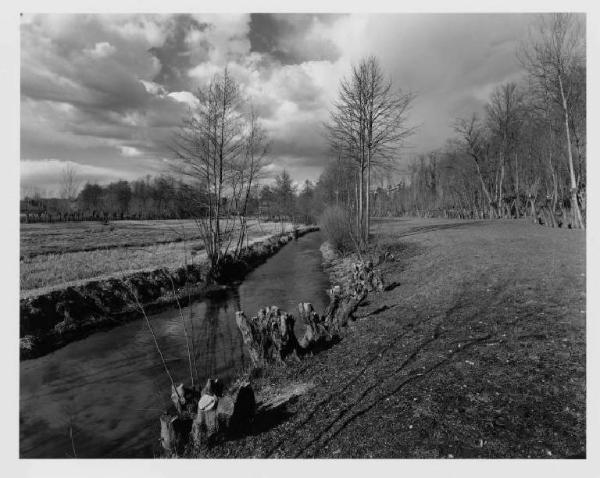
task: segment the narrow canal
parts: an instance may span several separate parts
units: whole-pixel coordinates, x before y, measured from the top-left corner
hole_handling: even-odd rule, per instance
[[[159,416],[169,403],[170,383],[164,371],[145,321],[137,320],[106,331],[101,331],[42,357],[22,362],[20,366],[20,455],[24,458],[66,458],[74,454],[78,457],[152,457],[158,452]],[[323,239],[319,232],[308,234],[290,243],[252,272],[239,284],[211,297],[194,302],[182,309],[189,331],[193,333],[196,364],[200,380],[204,382],[209,376],[230,380],[248,361],[240,334],[235,323],[235,312],[241,309],[251,316],[262,306],[274,305],[294,313],[299,302],[312,302],[318,310],[324,310],[327,300],[328,277],[322,268],[319,247]],[[150,316],[151,322],[174,379],[189,382],[189,362],[179,309],[175,307]]]

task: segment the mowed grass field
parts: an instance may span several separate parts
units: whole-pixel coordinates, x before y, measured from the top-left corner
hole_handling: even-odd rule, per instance
[[[155,221],[115,221],[105,225],[100,222],[80,222],[41,224],[21,224],[21,257],[30,257],[52,253],[58,254],[91,250],[133,246],[140,246],[172,242],[180,240],[185,236],[188,240],[198,239],[199,235],[194,221],[189,220]]]
[[[427,458],[548,458],[581,457],[586,455],[586,306],[585,231],[547,228],[520,221],[460,221],[413,219],[374,220],[375,237],[380,246],[393,251],[396,260],[382,265],[388,289],[369,297],[340,343],[299,363],[274,370],[262,380],[269,385],[310,389],[288,407],[284,419],[234,442],[214,448],[208,456]]]
[[[165,221],[116,221],[105,225],[94,222],[39,224],[21,224],[21,243],[20,284],[22,297],[41,294],[51,290],[81,283],[88,280],[118,277],[135,272],[165,267],[174,269],[206,259],[196,224],[193,220],[169,220]],[[290,224],[249,221],[249,241],[259,240],[291,228]]]

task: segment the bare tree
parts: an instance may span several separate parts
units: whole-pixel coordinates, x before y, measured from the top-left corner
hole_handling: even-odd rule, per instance
[[[476,170],[482,190],[488,205],[489,216],[494,218],[497,214],[497,210],[496,203],[492,197],[489,187],[489,180],[487,172],[489,168],[490,152],[490,145],[484,128],[477,116],[473,115],[469,120],[461,119],[457,120],[454,125],[455,130],[459,136],[459,145],[461,145],[464,151],[472,160]]]
[[[523,45],[519,53],[519,59],[528,72],[533,81],[548,94],[548,100],[559,106],[563,119],[569,172],[571,209],[575,216],[575,223],[578,227],[585,228],[584,222],[578,202],[578,184],[576,178],[572,151],[571,124],[572,107],[577,89],[577,73],[581,70],[585,57],[585,43],[582,26],[580,20],[572,14],[556,13],[548,17],[543,15],[539,17],[535,30],[531,35],[527,44]]]
[[[240,93],[238,84],[225,68],[223,75],[215,75],[206,87],[198,89],[196,94],[197,104],[182,122],[170,145],[176,159],[172,168],[188,179],[193,186],[193,193],[189,199],[189,205],[203,240],[213,274],[218,276],[220,264],[233,245],[235,254],[239,253],[246,232],[245,217],[241,220],[241,227],[237,227],[240,216],[245,216],[249,191],[259,174],[266,151],[266,135],[260,127],[257,116],[253,110],[244,111],[246,104]]]
[[[496,88],[490,96],[482,120],[474,116],[457,120],[453,126],[457,135],[441,150],[421,155],[410,165],[410,183],[401,182],[386,191],[382,188],[377,189],[377,213],[467,218],[531,216],[534,221],[554,227],[584,227],[586,201],[585,142],[586,113],[584,41],[580,20],[576,15],[543,15],[539,20],[529,42],[517,55],[529,71],[528,80],[522,84],[506,83]]]
[[[69,164],[65,165],[61,173],[61,182],[60,197],[64,199],[68,199],[70,200],[74,199],[77,195],[80,187],[80,183],[76,168],[72,164],[68,163]]]
[[[523,95],[515,83],[509,82],[498,87],[494,90],[489,101],[486,106],[488,125],[492,134],[495,138],[497,145],[496,149],[498,156],[497,166],[498,170],[496,186],[496,201],[498,205],[498,211],[501,217],[506,215],[504,201],[504,182],[506,165],[512,155],[515,160],[515,175],[514,179],[516,210],[518,211],[519,192],[518,177],[518,152],[517,148],[523,113]]]
[[[332,148],[338,156],[352,158],[357,164],[357,235],[361,248],[368,244],[369,228],[371,173],[373,167],[390,165],[405,141],[415,130],[407,126],[407,115],[414,98],[414,94],[393,90],[391,80],[386,80],[378,60],[372,56],[364,59],[357,65],[353,67],[350,77],[341,80],[337,99],[330,114],[330,120],[326,127],[328,137]]]
[[[237,176],[239,179],[239,185],[236,189],[240,191],[239,195],[235,197],[236,203],[236,208],[240,222],[240,231],[236,248],[236,255],[239,255],[245,239],[247,241],[247,215],[248,205],[252,190],[256,183],[261,177],[261,172],[265,164],[266,157],[268,153],[269,145],[266,132],[260,123],[259,118],[253,105],[251,103],[247,117],[245,132],[245,140],[241,160],[237,166]]]
[[[377,57],[371,56],[362,62],[359,68],[360,73],[364,78],[363,82],[365,90],[364,97],[366,128],[367,167],[366,223],[365,241],[368,242],[370,226],[371,166],[385,167],[389,165],[406,139],[415,132],[415,128],[407,126],[409,110],[415,98],[413,93],[405,93],[393,90],[391,80],[386,80]]]

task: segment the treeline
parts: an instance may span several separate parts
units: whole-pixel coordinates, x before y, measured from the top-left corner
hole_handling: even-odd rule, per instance
[[[170,174],[130,181],[121,180],[104,185],[86,183],[75,198],[43,198],[38,195],[25,197],[21,202],[21,212],[22,222],[42,222],[138,220],[183,219],[196,218],[209,211],[191,205],[198,204],[198,195],[208,195],[207,190],[196,185],[192,186]],[[317,220],[312,202],[314,187],[308,180],[301,189],[296,186],[285,169],[272,184],[256,184],[249,192],[247,214],[253,216],[259,215],[267,220],[313,223]],[[230,198],[225,195],[222,199],[222,215],[234,214],[233,208],[229,207]]]
[[[387,194],[381,194],[379,214],[405,214],[477,218],[515,218],[529,216],[542,223],[552,226],[584,227],[586,206],[586,76],[584,32],[578,18],[566,13],[540,17],[532,38],[518,53],[518,58],[529,74],[523,84],[509,83],[498,86],[488,99],[483,117],[475,116],[454,122],[455,137],[450,140],[444,149],[421,156],[411,166],[410,183],[399,185]]]
[[[53,198],[27,197],[21,202],[21,210],[22,220],[26,222],[40,222],[98,220],[143,219],[170,219],[190,217],[190,211],[185,207],[187,197],[190,193],[188,186],[181,181],[169,175],[165,175],[157,177],[149,177],[129,182],[121,180],[104,185],[86,183],[76,197],[59,199]]]
[[[533,27],[530,39],[516,54],[527,74],[522,83],[508,82],[497,87],[489,97],[483,115],[456,119],[453,124],[454,134],[443,148],[414,158],[404,179],[387,187],[373,187],[369,189],[369,215],[382,216],[414,215],[431,217],[476,218],[517,218],[528,216],[540,223],[555,227],[585,227],[586,203],[586,88],[585,33],[579,17],[568,14],[542,15]],[[349,153],[337,157],[324,172],[320,181],[328,184],[327,204],[339,204],[348,210],[360,209],[360,180],[356,179],[357,164]]]

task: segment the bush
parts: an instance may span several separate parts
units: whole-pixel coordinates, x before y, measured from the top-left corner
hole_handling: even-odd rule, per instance
[[[347,252],[353,249],[352,230],[352,218],[348,212],[339,206],[329,206],[324,210],[319,219],[319,225],[326,240],[337,250],[343,252]]]

